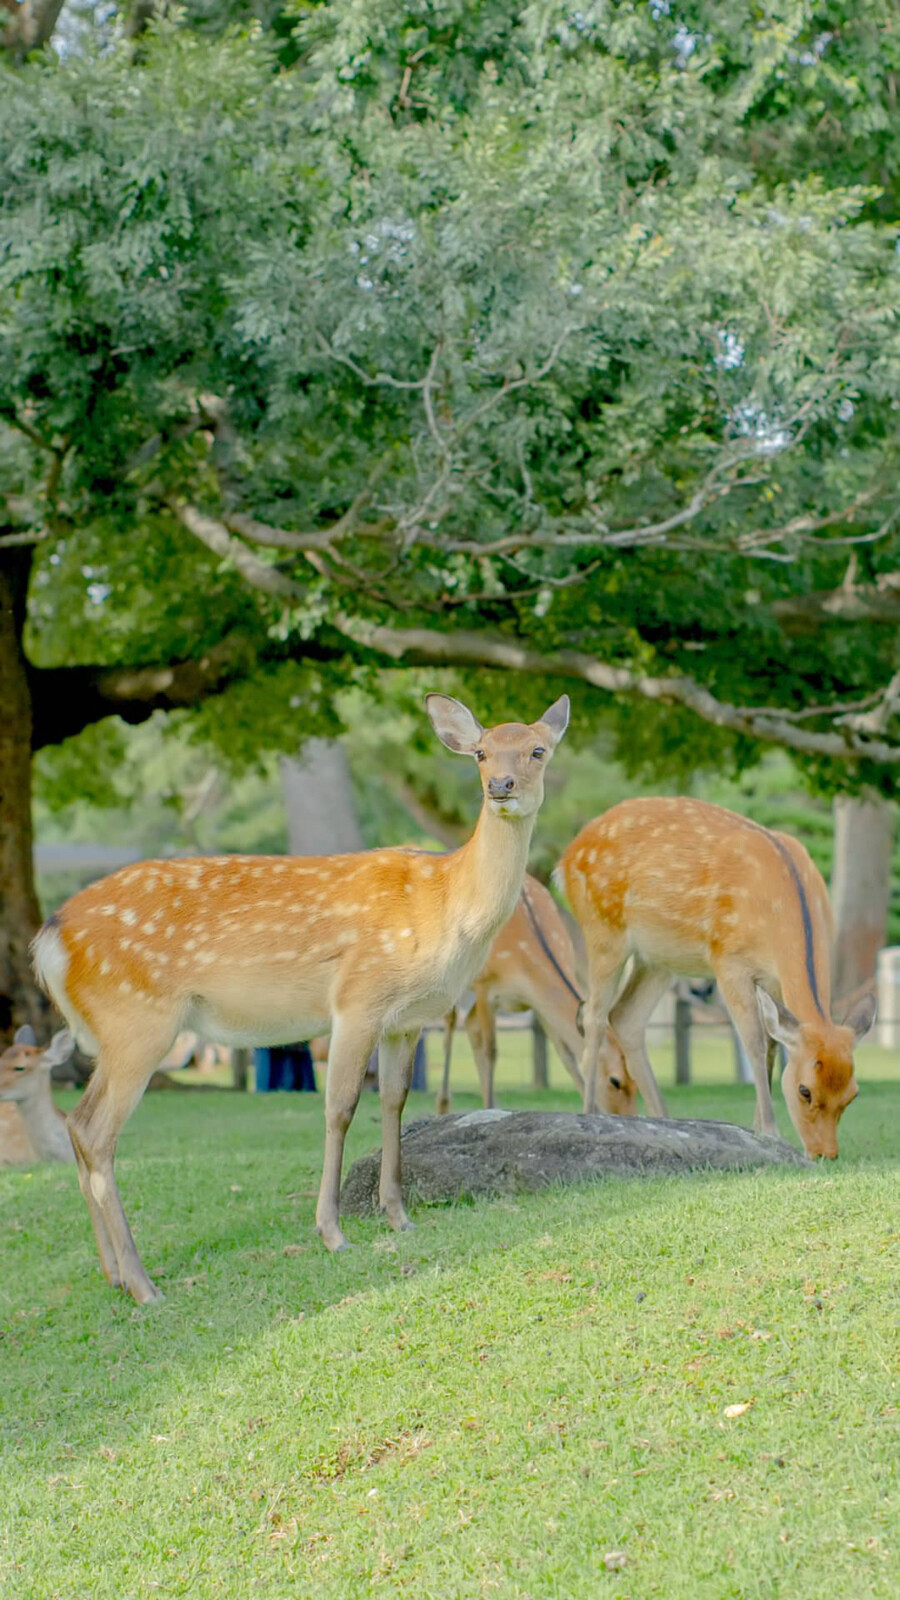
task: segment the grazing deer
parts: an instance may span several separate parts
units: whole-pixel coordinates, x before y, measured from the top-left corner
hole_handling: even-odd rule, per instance
[[[383,1131],[380,1201],[391,1227],[409,1227],[401,1196],[400,1125],[418,1036],[424,1023],[446,1011],[479,970],[497,930],[509,918],[522,887],[533,826],[543,797],[543,771],[568,723],[568,698],[563,695],[535,724],[509,723],[485,730],[464,704],[438,693],[425,701],[435,733],[449,749],[476,758],[484,801],[474,834],[459,850],[440,856],[391,848],[335,857],[289,858],[224,857],[153,861],[126,868],[75,895],[40,931],[34,943],[35,971],[83,1046],[98,1057],[95,1072],[68,1123],[106,1277],[142,1303],[159,1297],[138,1256],[116,1187],[113,1164],[117,1140],[150,1075],[183,1027],[232,1045],[276,1045],[331,1030],[325,1106],[327,1140],[315,1223],[327,1250],[347,1245],[338,1220],[343,1143],[358,1101],[367,1060],[378,1043]]]
[[[34,1032],[27,1024],[17,1031],[13,1045],[0,1054],[0,1102],[9,1102],[0,1106],[0,1166],[26,1164],[35,1160],[73,1162],[75,1158],[64,1115],[53,1103],[50,1084],[52,1068],[68,1059],[74,1048],[74,1041],[68,1031],[59,1031],[45,1048],[37,1046]]]
[[[609,1020],[651,1114],[666,1115],[646,1051],[644,1032],[649,1015],[674,975],[714,975],[754,1071],[757,1095],[756,1126],[769,1135],[777,1133],[770,1087],[777,1043],[788,1052],[781,1084],[791,1118],[809,1156],[837,1157],[837,1122],[858,1091],[853,1069],[853,1048],[873,1024],[875,1005],[871,993],[856,1001],[840,1025],[830,1015],[831,912],[824,881],[799,842],[713,804],[685,798],[649,798],[624,801],[585,827],[566,852],[558,870],[587,942],[590,982],[583,1069],[587,1102],[594,1098],[599,1046]],[[634,970],[613,1005],[622,968],[632,954]]]
[[[576,985],[575,960],[570,935],[550,893],[534,877],[526,876],[521,896],[512,915],[493,942],[484,965],[473,984],[475,1000],[464,1022],[480,1078],[484,1107],[494,1107],[494,1077],[497,1053],[495,1019],[497,1012],[532,1010],[541,1022],[581,1093],[585,1089],[579,1065],[584,1043],[581,1024],[582,998]],[[610,1038],[601,1085],[603,1108],[612,1114],[634,1114],[636,1091],[614,1039]],[[443,1081],[436,1101],[439,1115],[450,1111],[450,1070],[457,1011],[454,1006],[445,1019]]]

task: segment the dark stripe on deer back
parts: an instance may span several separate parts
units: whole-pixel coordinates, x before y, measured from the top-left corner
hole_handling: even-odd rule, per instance
[[[523,884],[522,899],[538,942],[544,954],[566,987],[579,1005],[583,1004],[583,999],[578,990],[566,974],[550,947],[537,918],[526,886]]]
[[[815,939],[808,899],[795,860],[790,852],[771,830],[745,817],[740,818],[747,827],[764,834],[777,851],[788,868],[799,902],[803,927],[805,952],[805,963],[809,986],[814,1005],[821,1016],[825,1015],[819,993],[815,964]]]

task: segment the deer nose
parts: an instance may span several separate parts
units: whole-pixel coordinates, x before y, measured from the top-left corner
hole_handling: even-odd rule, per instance
[[[501,798],[510,794],[515,787],[515,778],[509,775],[503,778],[490,778],[488,782],[488,790],[491,797]]]

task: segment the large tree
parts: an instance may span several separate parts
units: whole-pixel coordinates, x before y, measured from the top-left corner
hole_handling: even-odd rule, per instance
[[[765,741],[792,748],[818,784],[892,792],[900,765],[897,494],[897,147],[892,115],[900,47],[889,4],[788,4],[762,14],[745,0],[676,6],[511,9],[499,0],[336,0],[316,6],[162,8],[140,6],[54,57],[8,42],[0,99],[0,661],[3,672],[0,1030],[33,1008],[24,949],[37,912],[30,880],[29,753],[117,710],[135,719],[295,661],[344,677],[377,660],[494,668],[582,683],[582,715],[609,704],[627,748],[661,760],[705,725],[725,756],[746,762]]]

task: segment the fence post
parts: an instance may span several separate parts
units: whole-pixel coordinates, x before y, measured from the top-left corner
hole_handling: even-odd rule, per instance
[[[675,1080],[677,1085],[688,1085],[691,1080],[691,1003],[679,987],[676,991],[674,1022],[675,1046]]]
[[[231,1061],[232,1069],[232,1086],[234,1090],[247,1091],[250,1051],[246,1048],[233,1048]]]
[[[533,1088],[542,1090],[548,1088],[548,1069],[547,1038],[540,1021],[535,1016],[532,1025],[533,1069]]]

